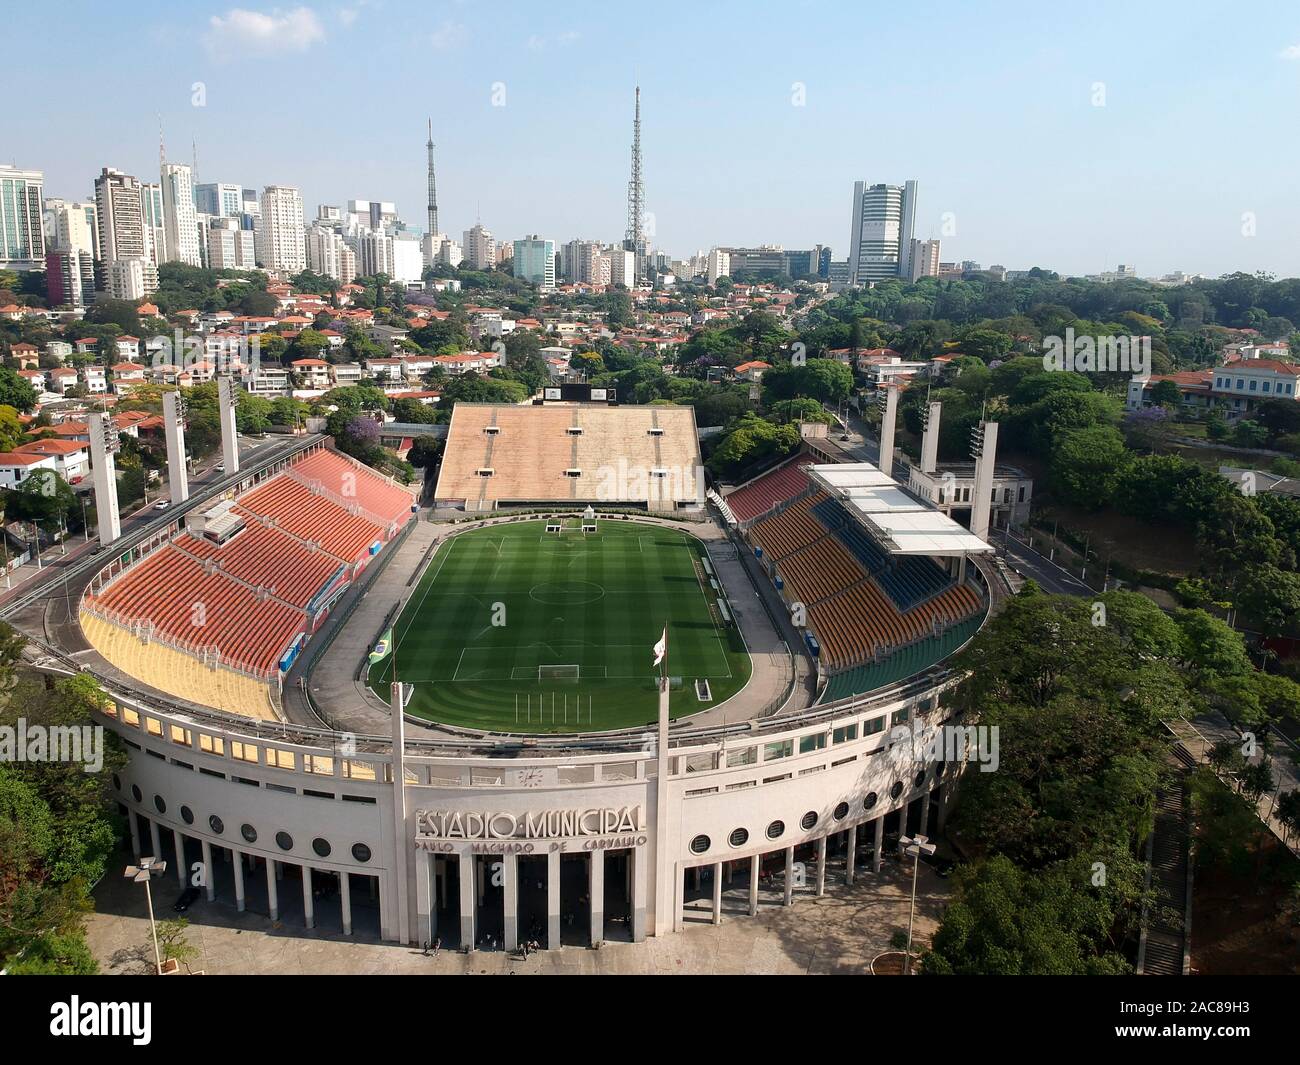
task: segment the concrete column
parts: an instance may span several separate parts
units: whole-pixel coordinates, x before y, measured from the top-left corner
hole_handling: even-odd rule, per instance
[[[241,854],[232,848],[231,853],[232,860],[231,865],[234,874],[237,912],[245,912],[245,892],[243,863]]]
[[[950,786],[946,781],[939,789],[938,809],[936,822],[938,832],[941,833],[945,830],[947,819],[949,802],[948,802]]]
[[[116,482],[114,454],[118,446],[117,435],[106,414],[96,412],[88,415],[88,434],[90,438],[92,475],[94,488],[98,535],[101,545],[111,544],[121,536],[121,530]]]
[[[165,392],[163,396],[163,408],[168,464],[168,478],[170,499],[174,506],[185,501],[189,498],[188,475],[184,439],[184,428],[181,413],[181,401],[179,392]]]
[[[417,944],[422,946],[432,942],[436,920],[432,881],[433,871],[433,861],[431,855],[417,850],[414,854],[417,902],[417,921],[416,934]]]
[[[794,853],[794,846],[785,848],[785,872],[784,905],[788,906],[792,905],[793,899]]]
[[[884,831],[883,830],[883,816],[875,818],[874,849],[872,863],[872,869],[873,873],[878,873],[881,867]]]
[[[921,802],[920,821],[917,831],[921,834],[928,835],[928,824],[929,812],[931,801],[931,795],[928,784]]]
[[[162,851],[159,827],[157,822],[150,818],[149,824],[152,852],[152,856],[157,860],[162,860]]]
[[[632,879],[632,936],[634,942],[643,942],[646,937],[646,917],[649,865],[648,847],[636,847],[631,849],[630,871]],[[676,868],[675,863],[669,862],[669,869]]]
[[[827,854],[827,836],[823,835],[818,841],[817,852],[817,861],[818,865],[816,885],[816,894],[819,898],[824,895],[826,875],[825,877]]]
[[[305,919],[305,927],[312,930],[315,926],[313,889],[311,866],[304,864],[302,868],[302,883]]]
[[[750,864],[749,905],[749,916],[757,916],[759,900],[759,879],[761,867],[761,854],[756,854],[751,857]]]
[[[459,857],[458,876],[459,883],[460,935],[462,946],[472,950],[476,949],[476,911],[475,896],[474,855],[463,852]]]
[[[885,385],[885,406],[882,418],[880,437],[879,469],[888,476],[892,476],[893,451],[897,413],[898,392],[896,388]]]
[[[346,872],[341,872],[339,877],[343,933],[347,935],[352,935],[352,919],[350,889],[350,875]]]
[[[987,539],[990,521],[998,430],[998,422],[982,422],[983,432],[983,441],[980,455],[976,457],[970,526],[970,532],[982,539]]]
[[[273,859],[267,861],[266,875],[269,906],[269,914],[272,921],[279,921],[278,888],[276,870],[278,863]]]
[[[207,839],[201,841],[207,901],[215,901],[215,874],[211,844]]]
[[[511,951],[517,950],[519,945],[518,926],[518,869],[517,856],[513,854],[502,855],[504,949]]]
[[[560,882],[561,852],[551,850],[547,855],[547,919],[548,949],[559,949],[561,944],[561,887]]]
[[[713,864],[712,871],[712,923],[716,926],[720,925],[721,919],[722,873],[722,862]]]
[[[228,376],[219,376],[218,381],[219,413],[222,441],[223,461],[226,467],[226,476],[239,471],[239,459],[236,426],[236,395],[234,380]]]
[[[183,891],[188,885],[188,864],[185,857],[184,837],[178,828],[173,830],[178,882]]]
[[[590,939],[593,946],[603,942],[604,924],[604,894],[605,852],[599,850],[591,851],[589,871],[590,922],[591,926]]]
[[[138,814],[133,810],[128,810],[128,821],[132,848],[132,852],[138,863],[142,855],[138,819]]]
[[[927,416],[922,440],[921,457],[921,472],[926,473],[934,473],[937,465],[937,454],[939,430],[941,417],[941,402],[929,402],[927,410]]]
[[[857,835],[858,825],[854,824],[848,830],[846,861],[846,871],[845,880],[846,886],[852,886],[854,881],[856,857]]]
[[[406,691],[400,683],[393,683],[391,687],[390,706],[390,718],[392,745],[392,815],[391,836],[394,848],[393,874],[390,880],[396,920],[394,929],[383,932],[386,937],[394,933],[398,942],[405,944],[411,940],[410,907],[408,884],[407,799],[405,789],[404,711],[406,703]],[[226,458],[228,473],[238,469],[237,448],[234,444],[234,408],[230,406],[230,450],[235,453],[233,466],[231,457]],[[226,424],[223,406],[223,445],[226,438]],[[221,378],[218,385],[231,385],[229,378]]]

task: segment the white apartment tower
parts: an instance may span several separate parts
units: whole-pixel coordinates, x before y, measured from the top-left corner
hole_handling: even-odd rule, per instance
[[[254,270],[256,266],[256,257],[254,235],[252,231],[241,228],[238,217],[211,217],[207,234],[207,264],[210,269]]]
[[[140,298],[157,287],[157,270],[151,258],[152,239],[146,225],[144,186],[134,177],[111,168],[104,168],[95,182],[95,188],[101,262],[101,285],[111,298],[130,300]]]
[[[496,263],[496,241],[492,233],[477,223],[463,234],[463,258],[473,269],[480,270],[491,268]]]
[[[882,184],[869,185],[862,180],[854,183],[853,211],[850,236],[849,271],[849,284],[864,286],[879,280],[910,277],[910,264],[917,198],[917,181],[907,181],[903,186]]]
[[[177,261],[194,266],[202,265],[199,231],[191,167],[187,164],[163,163],[161,169],[162,204],[166,241],[165,261]]]
[[[913,282],[923,277],[938,277],[940,260],[940,240],[936,239],[924,241],[913,239],[911,245],[908,279]]]
[[[260,204],[260,216],[256,227],[257,255],[260,265],[269,270],[290,274],[300,273],[306,266],[305,231],[303,204],[300,189],[291,186],[269,185],[264,188]]]

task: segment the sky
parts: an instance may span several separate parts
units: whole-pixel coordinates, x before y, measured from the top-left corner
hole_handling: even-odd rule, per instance
[[[521,0],[325,0],[265,7],[257,0],[139,0],[111,14],[100,2],[50,2],[9,7],[2,16],[7,38],[36,44],[8,49],[9,103],[0,124],[0,161],[45,171],[46,196],[90,198],[95,174],[106,164],[156,182],[160,117],[170,160],[188,163],[197,142],[199,181],[299,185],[310,220],[318,204],[363,199],[394,201],[407,223],[424,226],[426,120],[433,119],[441,229],[457,237],[478,218],[499,238],[623,239],[635,84],[641,83],[644,180],[653,244],[677,257],[720,246],[829,244],[836,259],[847,258],[853,182],[920,183],[916,237],[941,237],[943,258],[1084,275],[1130,263],[1145,277],[1178,270],[1215,276],[1238,270],[1300,277],[1300,6],[1292,0],[1211,2],[968,3],[884,4],[874,0],[713,0],[689,6]]]

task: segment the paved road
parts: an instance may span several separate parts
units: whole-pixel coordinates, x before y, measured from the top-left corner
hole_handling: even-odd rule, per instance
[[[1027,547],[1010,538],[1005,544],[1007,563],[1018,573],[1037,582],[1044,591],[1054,594],[1066,594],[1080,596],[1095,596],[1097,592],[1035,550]]]

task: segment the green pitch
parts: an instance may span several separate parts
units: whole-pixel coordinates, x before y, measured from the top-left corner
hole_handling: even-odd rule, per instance
[[[635,727],[652,722],[658,713],[652,648],[667,622],[670,676],[677,678],[669,702],[674,718],[716,705],[741,689],[750,677],[751,663],[735,624],[724,621],[701,560],[706,556],[700,540],[676,529],[631,522],[601,520],[596,534],[582,534],[573,518],[561,534],[547,533],[542,520],[492,526],[453,536],[436,551],[393,628],[397,652],[370,671],[370,685],[387,700],[395,657],[398,679],[415,687],[408,712],[437,721],[487,730],[518,732],[567,732]],[[706,680],[710,689],[707,703],[697,697],[696,680]]]

